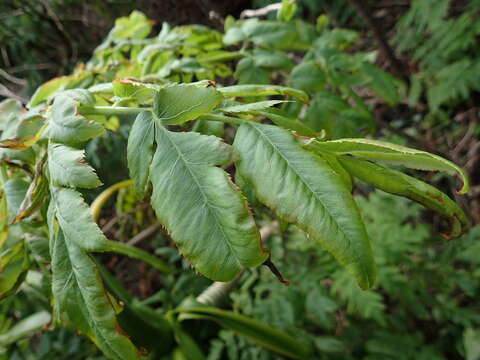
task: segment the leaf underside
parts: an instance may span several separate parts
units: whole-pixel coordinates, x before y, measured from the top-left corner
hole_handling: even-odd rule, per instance
[[[375,282],[376,270],[369,240],[358,210],[347,185],[342,177],[332,169],[326,160],[304,149],[291,133],[275,126],[251,123],[241,125],[234,140],[234,147],[240,156],[237,170],[254,188],[259,200],[274,210],[279,217],[296,224],[305,231],[354,275],[362,288],[369,288]]]
[[[446,218],[449,224],[449,230],[445,237],[457,237],[464,233],[468,227],[468,220],[463,212],[455,202],[446,195],[434,187],[424,182],[395,170],[386,168],[371,162],[346,156],[340,156],[339,160],[346,170],[352,175],[366,183],[386,192],[405,197],[417,202],[434,211]]]
[[[333,152],[338,155],[343,155],[348,154],[360,158],[368,160],[379,161],[395,165],[399,165],[418,170],[424,170],[443,171],[449,174],[457,174],[461,179],[463,183],[462,187],[458,192],[462,194],[467,192],[469,188],[469,183],[468,178],[464,170],[452,162],[441,157],[424,151],[413,149],[390,143],[376,140],[366,139],[341,139],[324,142],[315,142],[314,147],[320,150]]]

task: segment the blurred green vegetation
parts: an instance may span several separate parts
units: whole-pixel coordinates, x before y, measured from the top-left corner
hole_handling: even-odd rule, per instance
[[[224,306],[267,323],[311,344],[315,350],[312,359],[468,359],[480,359],[480,308],[477,299],[480,294],[479,240],[480,228],[476,227],[460,239],[446,243],[433,234],[439,229],[439,219],[410,202],[361,186],[356,197],[374,245],[380,280],[374,289],[363,292],[327,253],[312,245],[301,231],[293,226],[275,225],[266,243],[280,271],[292,283],[288,287],[274,281],[266,268],[245,271],[236,287],[225,300]],[[242,83],[286,83],[309,93],[313,100],[305,109],[293,101],[282,108],[285,115],[301,119],[315,131],[324,130],[327,138],[373,134],[440,153],[466,167],[473,181],[473,190],[463,203],[474,223],[480,223],[478,93],[480,76],[478,46],[480,1],[465,2],[420,0],[401,2],[366,3],[378,24],[386,26],[385,36],[408,73],[408,84],[390,76],[391,65],[376,45],[374,31],[347,0],[325,1],[302,0],[295,18],[308,20],[304,35],[313,27],[329,29],[315,40],[315,49],[303,56],[294,48],[287,59],[275,52],[286,44],[277,38],[262,44],[268,51],[249,48],[234,70],[223,72],[227,80]],[[131,12],[133,3],[121,1],[8,1],[0,3],[0,68],[16,78],[12,81],[0,74],[1,82],[21,99],[29,99],[37,85],[54,76],[72,73],[78,60],[87,61],[94,46],[99,45],[116,17]],[[30,271],[19,293],[0,302],[0,359],[104,359],[94,346],[70,328],[41,330],[50,320],[41,314],[50,310],[49,272]],[[161,231],[151,237],[147,248],[178,269],[174,274],[160,276],[139,262],[118,256],[103,255],[98,258],[134,296],[134,303],[169,310],[176,308],[186,297],[199,295],[211,282],[194,273]],[[263,360],[282,358],[226,329],[222,329],[210,322],[188,320],[186,328],[210,359]],[[89,143],[88,158],[108,185],[126,177],[124,157],[116,156],[124,148],[130,122],[124,121],[117,132]],[[123,240],[155,222],[151,209],[139,209],[130,190],[122,190],[100,220],[105,227],[113,217],[121,219],[111,234]],[[202,77],[193,63],[183,62],[169,68],[171,80],[188,81]],[[454,185],[438,174],[430,177],[452,195]],[[11,334],[15,325],[32,315],[28,331]],[[93,63],[117,56],[99,47]],[[261,225],[271,229],[273,219],[267,213],[257,214]],[[207,133],[223,131],[206,123],[200,131]],[[232,25],[232,36],[241,33],[242,22]],[[42,270],[48,266],[43,258],[32,259]],[[163,60],[151,55],[154,66],[161,67]],[[261,8],[271,2],[257,0],[254,5]],[[122,69],[127,77],[136,69]],[[247,40],[263,42],[260,35]],[[330,22],[318,15],[328,13]],[[275,19],[275,11],[266,17]],[[235,39],[226,45],[237,45]]]

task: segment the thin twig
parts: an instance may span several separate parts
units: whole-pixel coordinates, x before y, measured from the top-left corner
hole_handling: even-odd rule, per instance
[[[276,3],[268,5],[262,8],[253,10],[254,9],[248,9],[241,12],[240,17],[241,18],[255,17],[260,16],[264,16],[273,11],[279,10],[282,6],[282,5],[281,1],[280,3]]]
[[[5,86],[6,85],[0,84],[0,95],[3,96],[12,98],[17,100],[23,103],[24,104],[28,103],[28,99],[25,98],[18,95],[14,93]]]
[[[160,225],[159,223],[155,223],[143,230],[128,241],[127,244],[128,245],[134,246],[135,245],[141,241],[149,237],[155,233],[159,228],[160,230]]]
[[[0,68],[0,76],[4,77],[4,78],[13,83],[21,86],[25,86],[27,83],[28,82],[24,79],[19,78],[14,76],[10,74],[4,70]]]

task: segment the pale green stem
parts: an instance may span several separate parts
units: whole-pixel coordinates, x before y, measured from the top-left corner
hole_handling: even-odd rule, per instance
[[[150,107],[143,107],[145,108],[137,107],[122,107],[100,106],[95,106],[91,107],[87,106],[83,106],[79,108],[79,112],[83,115],[135,115],[141,112],[146,111],[150,111],[154,108]]]
[[[121,189],[132,185],[134,181],[130,180],[125,180],[115,184],[111,186],[98,195],[92,203],[90,207],[91,211],[92,218],[94,222],[97,222],[101,211],[106,202],[112,197],[114,193]]]
[[[249,121],[240,118],[232,117],[224,115],[211,114],[207,114],[202,116],[201,115],[198,119],[198,120],[217,121],[218,121],[235,125],[240,125]]]
[[[173,272],[173,269],[158,258],[143,250],[136,247],[132,246],[119,242],[108,240],[107,246],[105,249],[106,251],[110,251],[128,256],[132,258],[138,259],[143,261],[158,270],[164,272],[169,273]]]

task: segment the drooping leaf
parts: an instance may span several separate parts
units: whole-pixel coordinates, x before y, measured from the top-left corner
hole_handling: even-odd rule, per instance
[[[376,270],[369,241],[357,207],[348,188],[341,175],[337,174],[324,159],[304,149],[289,131],[269,125],[249,123],[241,125],[235,138],[234,147],[239,154],[238,170],[244,178],[252,184],[260,201],[273,209],[280,218],[296,224],[306,232],[353,274],[362,288],[370,288],[375,280]]]
[[[386,192],[405,197],[417,202],[445,217],[449,223],[449,232],[446,236],[453,237],[457,237],[464,233],[468,227],[468,220],[464,213],[455,202],[446,195],[434,187],[430,185],[412,177],[395,170],[386,168],[374,163],[365,160],[353,158],[346,156],[340,156],[338,159],[344,167],[350,174],[366,183]]]
[[[469,183],[468,178],[464,170],[452,162],[441,157],[427,152],[406,147],[386,142],[368,139],[341,139],[337,140],[324,142],[316,142],[315,147],[320,150],[333,152],[338,155],[348,154],[360,158],[368,160],[379,161],[395,165],[401,165],[410,168],[420,170],[443,171],[449,174],[457,174],[463,182],[463,186],[458,192],[462,194],[466,193],[469,188]]]
[[[79,104],[90,105],[94,105],[94,97],[86,90],[77,89],[63,92],[55,97],[48,119],[47,133],[49,138],[53,141],[69,145],[73,145],[84,142],[90,139],[101,135],[104,130],[103,126],[98,123],[87,119],[78,113],[78,108]]]
[[[157,148],[150,169],[150,178],[153,186],[152,205],[160,222],[165,226],[178,246],[181,253],[189,259],[199,272],[214,280],[223,281],[232,280],[242,267],[256,266],[264,262],[268,255],[261,246],[259,234],[245,200],[229,178],[227,173],[215,166],[225,164],[230,161],[231,149],[218,138],[194,133],[179,133],[171,132],[158,124],[155,137]]]
[[[88,336],[102,351],[108,358],[116,360],[131,360],[140,358],[136,348],[130,341],[118,324],[112,304],[105,290],[99,273],[92,259],[76,245],[76,240],[71,239],[64,233],[60,224],[60,228],[53,237],[50,248],[52,261],[52,291],[54,302],[55,320],[72,324],[82,333]]]
[[[130,176],[134,182],[135,191],[141,199],[143,198],[145,191],[145,187],[147,183],[149,174],[149,168],[153,155],[154,133],[154,127],[153,114],[150,112],[142,112],[136,118],[129,135],[127,149],[127,159]]]
[[[306,359],[311,351],[309,347],[293,338],[289,335],[252,318],[247,317],[243,315],[211,307],[201,305],[196,307],[180,307],[178,310],[181,315],[180,319],[186,319],[190,318],[197,319],[204,319],[216,322],[223,327],[232,331],[252,341],[273,351],[291,358],[298,359]]]
[[[222,94],[212,87],[206,87],[193,84],[176,84],[160,89],[154,103],[154,113],[156,117],[163,124],[180,124],[194,119],[210,111],[223,100]]]
[[[5,182],[4,187],[4,191],[6,198],[8,214],[9,222],[13,221],[13,220],[18,212],[21,205],[26,195],[29,185],[26,181],[18,178],[13,178]]]
[[[223,87],[216,89],[227,97],[255,97],[259,96],[280,95],[286,95],[294,97],[298,99],[303,102],[308,102],[309,97],[304,91],[288,87],[276,85],[232,85],[234,86]]]
[[[87,164],[84,155],[84,150],[80,150],[61,144],[50,142],[48,146],[48,160],[49,174],[51,183],[55,185],[76,188],[94,188],[102,185],[93,168]]]

